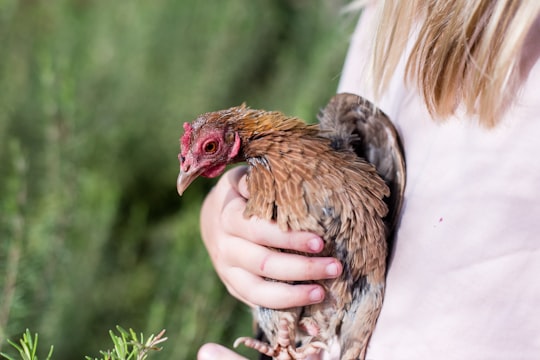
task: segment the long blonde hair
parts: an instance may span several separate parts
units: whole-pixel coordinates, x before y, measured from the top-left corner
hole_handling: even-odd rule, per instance
[[[521,51],[526,35],[540,12],[540,0],[378,0],[379,16],[372,54],[372,71],[375,93],[380,95],[387,87],[401,58],[407,47],[412,36],[416,36],[406,65],[405,80],[416,84],[422,95],[428,109],[435,119],[444,119],[453,114],[462,103],[467,114],[477,117],[480,123],[488,127],[495,126],[514,97],[519,83]]]

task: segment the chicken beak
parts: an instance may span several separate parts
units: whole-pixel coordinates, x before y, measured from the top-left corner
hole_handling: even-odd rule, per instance
[[[192,167],[192,168],[186,171],[182,169],[181,169],[177,179],[177,192],[181,197],[183,193],[194,180],[199,176],[199,172],[197,171]]]

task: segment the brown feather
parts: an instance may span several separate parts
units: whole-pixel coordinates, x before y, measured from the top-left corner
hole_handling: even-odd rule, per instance
[[[373,166],[349,151],[336,151],[332,149],[330,140],[320,136],[316,126],[308,126],[295,118],[287,118],[280,114],[248,111],[238,131],[241,135],[244,153],[250,164],[248,183],[249,191],[251,195],[244,215],[276,221],[282,230],[309,231],[322,236],[326,244],[322,256],[336,256],[345,265],[343,274],[340,279],[320,282],[328,289],[329,294],[323,303],[304,308],[302,318],[312,318],[321,330],[320,334],[309,340],[300,329],[296,330],[300,340],[329,342],[334,337],[340,335],[343,348],[351,347],[358,358],[363,354],[380,308],[384,284],[386,253],[386,230],[382,219],[388,211],[383,199],[390,191]],[[378,292],[374,300],[358,299],[358,320],[346,311],[353,305],[354,287],[364,276],[367,284]],[[273,336],[278,333],[279,311],[273,321],[260,324],[273,346],[277,341]],[[265,308],[263,312],[273,312]],[[364,311],[363,307],[370,307]]]
[[[309,231],[322,237],[325,243],[324,249],[318,256],[337,257],[343,265],[342,275],[338,279],[315,281],[326,289],[327,294],[323,303],[278,311],[264,308],[257,308],[256,317],[271,346],[252,339],[239,339],[244,343],[266,354],[284,359],[296,356],[304,350],[303,356],[334,341],[338,341],[341,348],[341,359],[363,359],[383,301],[387,251],[387,237],[393,228],[401,206],[404,183],[404,162],[397,133],[386,117],[365,100],[348,94],[334,96],[320,118],[322,125],[307,125],[299,119],[285,116],[281,113],[249,109],[245,105],[213,113],[204,114],[193,123],[194,132],[203,126],[225,128],[227,133],[237,133],[242,143],[236,162],[246,160],[249,165],[247,183],[250,195],[243,215],[276,222],[283,231]],[[387,220],[388,208],[385,198],[390,198],[391,218]],[[367,156],[377,167],[360,157],[358,153]],[[296,341],[302,344],[301,350],[296,349]]]

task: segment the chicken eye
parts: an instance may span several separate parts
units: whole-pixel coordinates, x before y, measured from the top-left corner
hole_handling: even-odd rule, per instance
[[[218,147],[218,145],[216,141],[210,141],[206,143],[205,143],[203,148],[206,153],[211,154],[217,151]]]

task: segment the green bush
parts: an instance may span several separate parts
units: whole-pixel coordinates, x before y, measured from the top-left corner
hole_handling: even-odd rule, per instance
[[[227,294],[214,272],[198,233],[198,209],[212,182],[199,180],[180,199],[175,190],[178,144],[183,122],[193,119],[199,113],[237,105],[244,101],[252,107],[279,110],[311,120],[335,90],[355,17],[339,14],[344,1],[328,0],[238,0],[216,1],[182,0],[49,0],[45,1],[0,0],[0,199],[0,350],[5,351],[6,339],[19,339],[27,327],[39,333],[43,343],[54,344],[54,359],[73,359],[99,355],[96,350],[109,346],[108,331],[118,324],[152,334],[166,327],[170,342],[156,358],[193,359],[200,344],[211,340],[230,346],[235,337],[251,333],[250,311]]]

